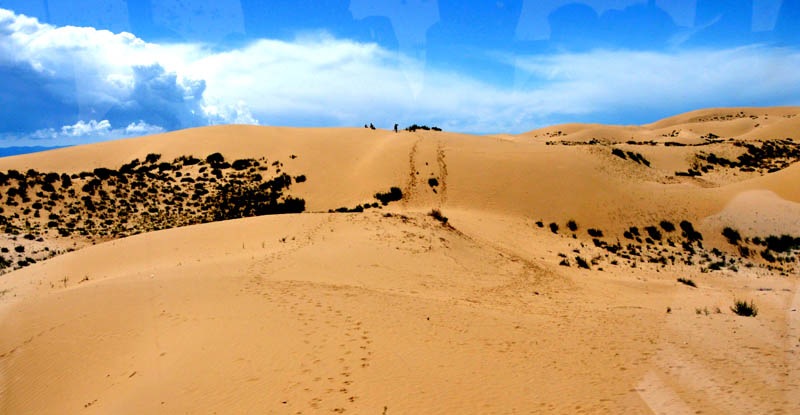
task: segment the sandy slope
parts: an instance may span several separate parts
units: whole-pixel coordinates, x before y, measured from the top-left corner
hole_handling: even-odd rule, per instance
[[[595,139],[605,141],[650,140],[684,142],[697,142],[701,137],[711,133],[723,138],[742,138],[779,139],[789,137],[800,128],[800,107],[773,107],[769,108],[751,107],[719,108],[698,110],[663,119],[650,124],[639,126],[619,126],[595,124],[567,124],[551,126],[525,133],[519,136],[526,139],[535,138],[553,140],[570,140],[574,141]]]
[[[664,413],[796,413],[800,407],[800,332],[797,275],[780,276],[760,266],[702,273],[698,266],[612,263],[613,256],[592,244],[586,228],[601,228],[610,243],[629,227],[688,219],[705,235],[705,245],[732,252],[718,233],[723,226],[735,226],[748,236],[797,231],[800,203],[800,164],[774,173],[667,180],[675,169],[685,169],[690,147],[630,147],[652,160],[652,168],[613,157],[604,146],[546,146],[542,140],[426,132],[397,134],[359,129],[302,129],[233,126],[188,130],[157,136],[64,149],[0,160],[0,169],[81,171],[100,166],[115,166],[154,151],[167,158],[220,151],[230,158],[264,156],[285,161],[287,172],[307,175],[309,181],[292,186],[292,193],[305,198],[311,213],[250,218],[160,231],[98,244],[0,276],[0,413]],[[797,132],[792,108],[703,110],[640,127],[665,130],[694,123],[727,123],[712,117],[741,111],[771,114],[764,131],[786,138]],[[357,214],[326,214],[328,209],[371,201],[373,193],[400,186],[406,197],[384,209]],[[756,318],[737,317],[728,310],[734,298],[754,299],[761,310]],[[598,261],[591,270],[559,266],[559,252],[574,260],[574,251]],[[433,207],[442,209],[452,228],[425,215]],[[557,235],[535,224],[537,220],[561,224]],[[574,238],[563,229],[568,218],[581,225]],[[693,278],[698,289],[676,283],[676,277]],[[612,126],[617,142],[628,139]]]

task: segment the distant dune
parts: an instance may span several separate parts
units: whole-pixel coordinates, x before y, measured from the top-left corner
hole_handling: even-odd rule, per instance
[[[477,136],[433,131],[401,132],[355,128],[299,128],[216,126],[0,158],[0,245],[4,275],[0,275],[0,413],[385,413],[794,413],[800,407],[798,258],[800,245],[800,107],[707,109],[683,114],[643,126],[557,125],[518,135]],[[755,318],[737,315],[732,308],[736,299],[758,307]]]

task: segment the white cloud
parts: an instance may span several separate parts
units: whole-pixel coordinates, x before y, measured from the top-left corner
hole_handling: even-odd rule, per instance
[[[61,130],[62,134],[71,137],[83,137],[96,134],[106,134],[111,130],[111,126],[107,119],[99,122],[92,120],[86,124],[82,121],[70,126],[63,126]]]
[[[516,68],[516,86],[502,87],[474,79],[468,75],[427,68],[421,93],[410,86],[407,68],[423,67],[425,63],[372,44],[332,38],[323,34],[288,41],[260,40],[238,49],[218,52],[199,44],[152,44],[128,34],[73,27],[55,27],[0,9],[0,128],[0,145],[19,145],[10,138],[69,140],[85,137],[119,137],[200,125],[230,123],[286,125],[356,126],[371,122],[387,128],[393,124],[428,123],[450,130],[473,132],[520,132],[550,123],[571,120],[605,121],[635,115],[642,121],[641,116],[662,116],[706,106],[798,104],[800,93],[800,55],[796,50],[757,46],[715,51],[630,52],[626,51],[594,51],[585,53],[498,57],[502,61]]]
[[[157,134],[165,132],[164,128],[158,126],[150,125],[141,120],[138,122],[129,124],[122,133],[124,137],[130,137]]]
[[[166,132],[162,127],[151,125],[143,121],[131,123],[126,127],[114,129],[108,120],[91,120],[87,122],[79,121],[72,125],[66,125],[58,129],[50,128],[38,130],[26,136],[14,137],[15,145],[70,145],[116,139],[156,134]]]
[[[532,57],[522,57],[514,59],[519,71],[530,78],[528,87],[522,83],[521,88],[532,89],[538,97],[551,97],[553,115],[564,113],[588,114],[615,111],[624,112],[633,110],[669,114],[673,111],[684,111],[703,107],[752,105],[788,105],[800,103],[800,72],[791,69],[800,66],[800,52],[796,50],[758,46],[751,46],[722,50],[696,50],[669,52],[594,51],[587,53]]]
[[[262,40],[242,49],[204,56],[184,68],[188,75],[208,79],[206,96],[227,103],[244,101],[258,120],[273,123],[288,119],[321,119],[328,125],[359,125],[370,121],[387,127],[396,122],[426,122],[461,131],[486,132],[518,132],[551,123],[581,117],[620,120],[626,112],[632,114],[630,122],[654,121],[653,114],[665,116],[702,107],[737,105],[782,105],[800,102],[800,72],[790,70],[800,66],[800,54],[797,50],[757,46],[714,51],[700,50],[661,52],[607,51],[498,58],[516,67],[518,84],[511,88],[498,87],[460,74],[434,70],[427,70],[424,90],[420,96],[413,95],[403,71],[410,59],[377,46],[321,37],[288,42]]]

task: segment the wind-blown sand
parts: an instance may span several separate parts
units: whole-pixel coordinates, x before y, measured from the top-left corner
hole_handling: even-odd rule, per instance
[[[568,125],[551,127],[515,136],[474,136],[441,132],[217,126],[0,159],[0,170],[78,173],[98,167],[113,168],[155,152],[167,160],[190,154],[201,158],[218,151],[228,160],[249,157],[283,161],[283,171],[308,178],[291,186],[289,194],[306,199],[305,213],[254,217],[174,228],[125,237],[43,234],[43,244],[75,244],[76,250],[0,275],[0,414],[124,413],[321,413],[408,414],[431,413],[797,413],[800,409],[800,305],[796,251],[783,263],[770,263],[756,253],[766,249],[750,239],[785,233],[800,237],[800,163],[775,158],[776,171],[744,171],[719,165],[695,178],[674,174],[710,164],[695,157],[700,151],[734,159],[746,151],[732,142],[800,139],[800,107],[718,109],[695,111],[643,126]],[[645,243],[645,228],[662,222],[690,221],[704,237],[693,256],[683,251],[681,229],[660,231],[664,240]],[[373,195],[394,186],[402,188],[404,199],[358,213],[328,213],[332,209],[374,202]],[[736,228],[754,254],[746,257],[720,234],[724,227]],[[736,316],[730,309],[735,299],[753,300],[760,310],[756,318]],[[614,148],[641,154],[651,166],[611,154]],[[446,226],[427,214],[435,207],[449,219]],[[642,243],[623,235],[634,225],[641,233]],[[696,289],[677,282],[679,277],[694,280]],[[590,270],[577,267],[578,256],[589,262]],[[602,238],[586,234],[589,228],[603,230]],[[566,224],[572,218],[579,227],[573,233]],[[624,246],[638,246],[638,257]],[[7,217],[18,209],[5,206]]]

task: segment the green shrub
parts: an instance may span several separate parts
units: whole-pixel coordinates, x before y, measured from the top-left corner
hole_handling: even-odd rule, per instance
[[[756,317],[758,313],[758,309],[752,300],[749,302],[741,300],[735,300],[734,304],[731,308],[731,311],[740,316],[751,317]]]

